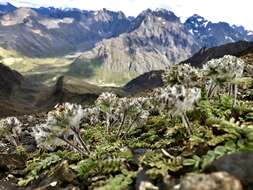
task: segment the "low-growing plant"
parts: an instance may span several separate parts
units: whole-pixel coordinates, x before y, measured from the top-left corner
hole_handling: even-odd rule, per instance
[[[48,112],[48,116],[47,123],[34,127],[33,133],[38,144],[40,146],[50,149],[56,146],[68,145],[75,150],[81,153],[81,154],[88,155],[90,151],[88,146],[83,140],[81,136],[81,132],[80,127],[82,118],[85,118],[84,111],[80,105],[71,104],[67,103],[57,106],[55,111]]]
[[[235,107],[237,98],[238,88],[237,80],[241,78],[243,76],[244,66],[244,61],[241,59],[233,56],[227,55],[226,54],[223,58],[217,59],[213,59],[207,62],[203,67],[204,73],[208,80],[209,78],[208,84],[208,88],[207,93],[208,97],[212,97],[216,88],[219,88],[223,86],[228,85],[228,94],[232,96],[233,96],[234,100],[233,103],[233,107]]]
[[[161,113],[165,113],[165,114],[174,116],[179,115],[181,116],[182,120],[183,123],[186,128],[189,135],[191,135],[192,131],[189,120],[186,114],[186,111],[193,109],[195,103],[200,97],[200,89],[198,88],[186,88],[182,85],[175,85],[171,87],[170,86],[163,88],[159,88],[155,90],[153,95],[154,101]]]
[[[27,162],[27,166],[26,170],[27,174],[25,178],[20,180],[18,183],[21,186],[25,186],[37,179],[39,178],[40,173],[41,173],[53,165],[54,165],[61,160],[60,156],[57,155],[53,153],[49,154],[46,154],[39,158],[35,158],[32,160]]]
[[[193,67],[188,64],[184,64],[170,65],[166,70],[163,75],[163,80],[164,84],[168,86],[179,85],[184,85],[186,88],[201,87],[202,83],[202,71],[199,69]]]
[[[103,114],[106,127],[108,133],[111,134],[113,131],[116,135],[116,138],[126,137],[132,129],[135,126],[139,124],[145,124],[146,121],[149,115],[149,111],[152,107],[151,103],[150,98],[146,97],[141,97],[131,98],[127,97],[123,98],[118,98],[115,94],[111,93],[104,93],[97,99],[96,104],[99,109],[100,109]]]
[[[38,180],[42,177],[52,177],[51,173],[62,160],[67,160],[71,169],[75,174],[75,184],[81,184],[81,188],[92,189],[133,189],[140,183],[139,187],[144,188],[158,189],[162,180],[169,174],[173,176],[181,176],[188,172],[201,172],[216,159],[228,154],[240,151],[253,151],[253,117],[252,100],[250,96],[250,88],[243,92],[241,84],[243,64],[233,57],[227,56],[222,59],[210,61],[204,69],[206,75],[202,78],[203,70],[195,69],[190,66],[184,65],[171,66],[169,70],[163,76],[165,87],[156,89],[150,93],[143,93],[143,97],[119,97],[113,93],[103,93],[96,101],[94,107],[83,108],[79,105],[67,103],[57,106],[55,110],[48,113],[47,121],[43,124],[36,126],[33,132],[38,146],[43,149],[27,156],[26,168],[19,181],[19,185],[25,186]],[[6,139],[11,138],[15,145],[19,145],[20,126],[16,120],[7,119],[7,124],[0,124],[0,137]],[[145,181],[139,178],[143,174],[152,181]],[[219,98],[212,98],[215,93],[215,89],[219,90]],[[239,94],[235,95],[236,89],[230,85],[241,89]],[[209,87],[206,91],[204,83]]]
[[[22,128],[21,129],[22,123],[15,117],[10,117],[0,120],[0,136],[2,139],[6,139],[8,142],[17,147],[18,146],[20,146],[20,139]]]

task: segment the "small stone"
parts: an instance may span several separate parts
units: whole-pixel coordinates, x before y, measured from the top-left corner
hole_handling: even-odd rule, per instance
[[[34,117],[30,115],[27,117],[27,121],[31,123],[34,121]]]
[[[21,156],[18,154],[12,154],[0,153],[0,168],[2,168],[10,170],[10,171],[18,169],[24,169],[25,167],[25,159]]]
[[[50,186],[55,187],[56,186],[58,182],[56,181],[53,182],[52,183],[51,181]]]
[[[140,190],[158,190],[159,188],[155,186],[150,182],[146,181],[142,181],[140,184],[139,188],[137,189]]]
[[[242,184],[245,190],[252,190],[253,184],[253,153],[247,152],[243,152],[241,153],[237,153],[224,156],[216,160],[212,163],[210,165],[205,171],[210,172],[225,171],[234,176],[241,181]]]
[[[184,177],[181,181],[179,190],[243,190],[242,186],[239,180],[229,174],[225,172],[215,172],[217,173],[207,174],[201,174],[191,175]]]
[[[168,175],[163,178],[163,179],[166,189],[172,189],[174,187],[175,189],[175,182],[176,184],[175,179],[176,178],[171,177],[173,176]]]
[[[8,174],[7,178],[10,179],[14,178],[15,177],[11,174]]]

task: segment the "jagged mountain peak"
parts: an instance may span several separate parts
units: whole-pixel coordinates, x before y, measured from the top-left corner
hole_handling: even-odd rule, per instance
[[[105,8],[102,9],[94,12],[93,13],[94,17],[100,20],[109,21],[115,19],[115,18],[120,19],[127,19],[127,18],[123,12],[121,11],[117,12],[111,11]]]
[[[9,26],[13,25],[22,24],[29,22],[30,19],[35,20],[39,18],[39,16],[37,12],[30,8],[22,7],[20,8],[19,8],[14,11],[9,13],[2,16],[1,20],[1,24],[5,26]]]
[[[141,18],[150,17],[158,17],[168,20],[166,21],[176,22],[174,21],[179,21],[179,17],[176,16],[173,12],[166,9],[163,9],[159,8],[154,10],[148,9],[147,9],[140,13],[141,14],[137,17],[143,17]]]
[[[184,24],[188,29],[189,27],[189,32],[193,35],[194,35],[198,34],[200,30],[205,30],[205,29],[210,22],[203,17],[197,14],[195,14],[193,15],[186,20]]]
[[[17,14],[16,15],[25,17],[32,16],[37,16],[36,10],[35,12],[32,8],[25,7],[21,7],[17,9],[13,12],[13,14]]]
[[[9,13],[10,14],[4,15],[6,16],[15,18],[24,19],[30,17],[37,17],[38,15],[38,13],[31,8],[24,7],[20,7],[22,8],[19,8],[14,11]]]
[[[187,19],[189,20],[195,20],[199,22],[206,22],[207,20],[203,17],[198,14],[194,14]]]
[[[41,7],[39,8],[34,8],[35,11],[40,14],[54,18],[62,19],[67,17],[69,18],[73,18],[77,20],[79,20],[83,17],[89,17],[93,12],[94,11],[79,10],[81,9],[73,8],[64,8],[64,9],[52,7]]]
[[[11,4],[7,2],[0,2],[0,14],[5,14],[12,11],[16,10],[17,8]]]
[[[235,42],[241,40],[246,40],[250,41],[253,40],[253,36],[250,36],[251,33],[241,26],[232,25],[232,27],[229,23],[222,21],[224,22],[216,22],[218,23],[211,22],[201,16],[200,16],[196,14],[187,19],[184,24],[188,31],[192,34],[202,47],[211,47],[224,44],[227,43]]]
[[[168,23],[173,22],[180,23],[181,25],[180,21],[179,17],[178,17],[172,12],[168,10],[164,9],[158,9],[154,10],[154,11],[150,9],[146,9],[137,16],[132,22],[131,29],[130,31],[132,31],[142,26],[145,28],[154,28],[158,26],[164,25]]]

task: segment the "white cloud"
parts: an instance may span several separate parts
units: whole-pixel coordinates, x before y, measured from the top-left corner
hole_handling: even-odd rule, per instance
[[[117,11],[121,10],[128,15],[135,16],[145,9],[150,8],[154,9],[157,8],[166,8],[171,10],[175,12],[175,14],[184,18],[188,17],[195,13],[196,13],[212,21],[224,21],[228,22],[232,24],[242,25],[249,29],[253,29],[253,23],[250,18],[253,18],[252,6],[253,8],[253,0],[187,0],[8,0],[13,4],[21,6],[25,6],[31,3],[38,6],[45,6],[68,7],[75,7],[83,9],[95,10],[105,8]],[[0,2],[7,1],[5,0],[0,0]]]

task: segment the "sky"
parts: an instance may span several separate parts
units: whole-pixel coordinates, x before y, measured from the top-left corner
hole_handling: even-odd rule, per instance
[[[223,21],[227,22],[231,24],[242,25],[248,29],[253,30],[253,0],[9,0],[7,1],[17,6],[33,6],[35,7],[44,6],[63,7],[76,8],[88,10],[98,10],[104,8],[115,11],[123,11],[126,15],[131,16],[136,16],[142,11],[148,8],[154,9],[159,8],[163,8],[168,9],[172,11],[183,20],[188,17],[194,14],[198,14],[204,17],[208,20],[215,22]],[[6,0],[0,0],[0,2],[6,2]]]

